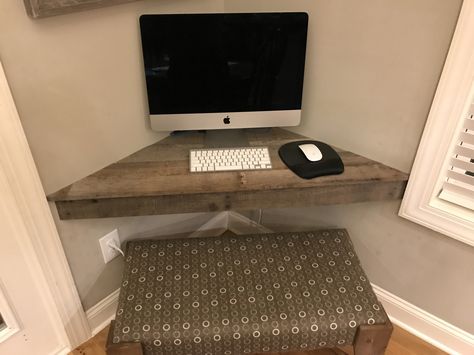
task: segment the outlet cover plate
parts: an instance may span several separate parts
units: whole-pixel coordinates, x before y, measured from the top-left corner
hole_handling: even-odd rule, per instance
[[[103,258],[105,263],[109,262],[116,257],[120,255],[118,251],[108,246],[107,244],[109,241],[119,247],[120,247],[120,240],[119,236],[118,229],[116,229],[99,239],[99,242]]]

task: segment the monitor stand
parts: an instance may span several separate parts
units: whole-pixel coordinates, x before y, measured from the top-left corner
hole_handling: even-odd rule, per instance
[[[221,130],[209,130],[205,131],[205,135],[204,144],[206,148],[233,148],[248,147],[249,145],[248,139],[246,133],[247,129],[225,129]]]

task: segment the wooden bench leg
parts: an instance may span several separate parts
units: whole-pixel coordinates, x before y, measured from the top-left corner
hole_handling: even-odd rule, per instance
[[[393,328],[392,324],[389,322],[385,324],[369,325],[360,325],[357,331],[354,344],[354,355],[383,355],[390,339]]]
[[[143,349],[141,343],[137,342],[124,343],[120,343],[114,344],[112,341],[113,335],[114,321],[112,321],[110,326],[107,340],[106,345],[106,355],[143,355]]]
[[[328,348],[324,349],[319,349],[311,352],[312,355],[348,355],[348,354],[340,349],[336,348]],[[303,353],[306,354],[308,353]]]
[[[263,353],[254,353],[251,355],[305,355],[309,355],[307,354],[316,355],[348,355],[348,354],[340,349],[336,348],[322,348],[324,349],[319,349],[308,351],[295,351],[275,352],[267,353],[269,352]]]

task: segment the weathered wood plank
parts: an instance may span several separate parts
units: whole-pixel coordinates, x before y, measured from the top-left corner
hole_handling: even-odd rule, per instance
[[[204,137],[199,133],[170,136],[155,144],[145,148],[49,196],[48,200],[56,202],[61,218],[66,219],[195,212],[219,211],[233,209],[248,209],[278,207],[292,207],[316,204],[335,204],[401,198],[407,179],[407,175],[399,171],[379,163],[352,153],[338,150],[345,165],[345,172],[339,175],[325,176],[309,180],[301,179],[286,168],[278,156],[278,149],[283,143],[306,138],[294,133],[280,129],[274,129],[270,131],[249,131],[248,136],[250,145],[263,145],[269,147],[273,169],[252,171],[204,173],[189,173],[189,149],[203,147]]]
[[[392,324],[389,322],[386,324],[375,324],[371,325],[363,324],[359,325],[356,335],[354,345],[354,355],[383,355],[389,343],[393,328]]]
[[[250,210],[262,208],[279,208],[302,207],[315,205],[343,204],[369,201],[394,200],[402,197],[406,184],[395,181],[378,183],[374,189],[374,182],[358,183],[347,185],[329,185],[324,188],[316,187],[301,189],[267,190],[247,192],[209,193],[183,195],[182,194],[142,197],[113,198],[67,201],[56,201],[59,215],[61,219],[106,218],[111,217],[149,215],[202,212],[210,212],[230,210]]]
[[[87,10],[101,7],[121,4],[138,0],[24,0],[25,7],[28,15],[33,18],[40,18],[65,14],[73,12]]]
[[[105,345],[106,355],[143,355],[143,348],[140,342],[136,342],[122,343],[115,344],[112,342],[113,334],[112,330],[114,327],[115,320],[112,320],[110,328],[109,328],[107,340]],[[85,354],[85,352],[80,352],[81,354]]]
[[[325,188],[336,185],[399,181],[397,175],[390,169],[380,164],[353,166],[347,166],[345,174],[321,177],[316,180],[303,180],[287,169],[274,169],[266,171],[254,171],[187,174],[188,163],[184,162],[169,167],[167,163],[144,166],[133,165],[105,171],[86,178],[50,197],[51,200],[72,200],[145,196],[206,193],[210,191],[214,193],[227,192],[242,192],[296,188],[303,189],[313,187]],[[372,172],[366,172],[370,168]]]

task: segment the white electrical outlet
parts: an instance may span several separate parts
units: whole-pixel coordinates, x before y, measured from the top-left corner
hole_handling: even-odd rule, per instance
[[[112,248],[108,245],[107,245],[110,241],[110,244],[114,245],[120,248],[120,240],[119,236],[118,231],[116,228],[115,230],[111,232],[99,239],[99,242],[103,257],[105,263],[109,262],[120,254],[118,251]]]

